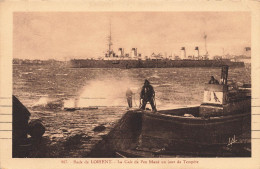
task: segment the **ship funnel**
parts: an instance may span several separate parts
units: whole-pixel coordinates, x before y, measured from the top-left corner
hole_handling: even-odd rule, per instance
[[[124,48],[120,48],[118,49],[119,53],[119,56],[123,57],[124,55]]]
[[[200,59],[199,48],[197,45],[195,48],[195,58]]]
[[[138,53],[138,59],[142,59],[142,54],[140,53]]]
[[[182,59],[186,59],[186,51],[185,47],[182,47],[181,50],[182,54],[181,52],[181,57]]]
[[[137,57],[137,48],[132,48],[131,53],[131,57]]]
[[[245,54],[247,57],[251,57],[251,47],[245,47]]]
[[[251,47],[245,47],[245,51],[251,51]]]

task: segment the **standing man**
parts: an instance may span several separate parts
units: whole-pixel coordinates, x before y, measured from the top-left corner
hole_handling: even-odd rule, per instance
[[[154,101],[155,99],[155,92],[152,86],[151,86],[149,81],[147,80],[145,80],[144,84],[141,91],[140,97],[141,101],[141,105],[140,106],[142,110],[146,110],[145,109],[147,102],[149,102],[151,106],[153,111],[157,111],[155,105]]]
[[[129,108],[132,108],[132,97],[133,93],[129,87],[128,88],[126,92],[126,96]]]

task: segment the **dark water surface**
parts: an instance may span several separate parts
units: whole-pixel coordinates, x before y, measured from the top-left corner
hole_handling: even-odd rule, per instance
[[[178,68],[156,69],[77,69],[73,69],[60,66],[54,66],[28,65],[24,66],[18,65],[14,65],[13,70],[13,93],[27,106],[31,106],[37,103],[41,98],[46,98],[47,100],[58,99],[66,99],[78,97],[85,93],[84,97],[91,97],[87,95],[90,93],[92,98],[101,98],[108,100],[106,103],[112,103],[105,105],[100,104],[100,106],[126,106],[126,102],[124,97],[126,88],[130,87],[136,94],[135,102],[139,104],[139,91],[143,84],[144,79],[148,79],[154,87],[156,94],[156,99],[158,106],[171,105],[187,105],[200,104],[203,96],[204,83],[208,82],[211,75],[220,80],[220,68]],[[234,82],[243,83],[251,83],[250,67],[244,68],[230,68],[228,78]],[[114,102],[110,99],[118,100],[117,104],[111,104]],[[112,93],[116,93],[116,95],[110,94]],[[92,90],[91,92],[87,90]]]

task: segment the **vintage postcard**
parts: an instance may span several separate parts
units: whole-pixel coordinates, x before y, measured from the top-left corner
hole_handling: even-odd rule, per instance
[[[0,2],[0,25],[0,55],[1,64],[0,115],[0,168],[105,168],[139,168],[259,168],[260,122],[259,104],[260,94],[258,89],[260,61],[258,56],[260,52],[259,44],[260,2],[254,1],[202,1],[198,2],[176,1],[135,1],[85,1],[72,3],[64,1],[53,2],[49,1],[35,2]]]

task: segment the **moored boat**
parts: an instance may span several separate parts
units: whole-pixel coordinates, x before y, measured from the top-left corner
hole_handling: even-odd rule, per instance
[[[244,152],[244,147],[240,147],[236,155],[232,152],[227,153],[228,145],[239,144],[250,146],[250,136],[251,108],[251,94],[250,85],[236,86],[231,86],[227,84],[228,66],[224,66],[222,69],[220,84],[205,84],[203,101],[200,106],[175,109],[163,110],[156,112],[136,110],[128,111],[114,127],[106,137],[95,146],[89,156],[100,157],[118,156],[125,157],[153,157],[166,155],[171,156],[177,155],[200,156],[251,156],[249,151]],[[238,137],[243,143],[237,141]]]

